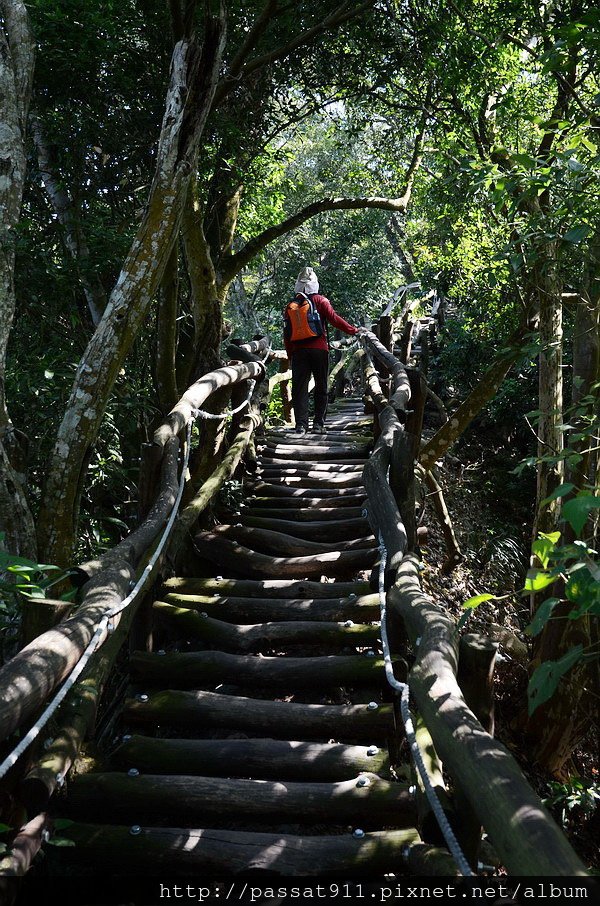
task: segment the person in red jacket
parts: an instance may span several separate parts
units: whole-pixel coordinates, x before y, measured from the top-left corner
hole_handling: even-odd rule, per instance
[[[323,322],[324,330],[322,335],[300,340],[292,341],[284,337],[285,346],[292,371],[292,402],[295,418],[295,430],[297,434],[304,434],[308,431],[309,415],[309,402],[308,385],[312,374],[315,382],[314,395],[314,411],[313,432],[323,434],[328,400],[328,391],[327,387],[329,346],[327,336],[327,323],[349,335],[355,335],[359,329],[351,325],[336,313],[328,299],[319,293],[319,282],[312,267],[304,267],[300,273],[295,285],[295,292],[303,294],[312,300]]]

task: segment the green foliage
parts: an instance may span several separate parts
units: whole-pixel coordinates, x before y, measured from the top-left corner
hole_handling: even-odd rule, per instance
[[[543,601],[537,608],[532,621],[525,631],[532,637],[539,636],[549,621],[555,618],[555,610],[560,605],[568,605],[568,611],[561,610],[561,619],[575,620],[585,617],[598,618],[600,614],[600,571],[597,561],[597,553],[580,540],[562,545],[558,543],[561,536],[559,532],[546,534],[542,533],[532,546],[532,550],[541,564],[541,568],[530,568],[523,593],[536,593],[546,588],[563,588],[562,598],[551,596]],[[529,681],[528,696],[530,715],[538,707],[553,696],[562,677],[583,659],[597,658],[600,653],[592,648],[584,649],[583,645],[576,645],[558,659],[546,661],[536,667]],[[586,518],[590,511],[587,501],[598,500],[582,493],[563,505],[563,518],[574,528],[583,528],[582,511]],[[566,483],[554,492],[554,497],[559,497],[572,492],[572,485]],[[581,510],[578,501],[583,501],[587,505]],[[569,503],[578,505],[569,508]]]
[[[3,662],[7,646],[14,644],[17,634],[20,621],[20,607],[24,599],[42,599],[48,597],[55,586],[60,585],[71,575],[71,571],[62,569],[54,565],[39,563],[10,553],[3,549],[5,533],[0,531],[0,662]],[[60,594],[61,600],[70,600],[76,595],[76,589]]]
[[[572,777],[565,781],[552,781],[548,783],[549,794],[543,801],[544,805],[559,814],[561,825],[565,827],[574,821],[589,820],[598,808],[600,804],[600,785],[594,781],[590,781],[580,777]]]
[[[8,602],[20,601],[21,597],[34,598],[44,598],[48,596],[47,592],[55,585],[63,582],[71,573],[56,566],[47,564],[39,563],[9,553],[0,548],[0,573],[10,577],[12,581],[0,580],[0,608],[6,607]],[[0,531],[0,545],[4,543],[5,534]]]

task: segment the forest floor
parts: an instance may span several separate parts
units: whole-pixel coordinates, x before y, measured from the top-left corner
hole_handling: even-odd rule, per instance
[[[458,620],[465,612],[461,605],[469,598],[486,592],[506,598],[487,602],[473,610],[467,624],[468,631],[481,632],[500,641],[495,674],[495,734],[512,752],[532,786],[548,806],[582,860],[591,870],[600,871],[600,800],[589,797],[587,810],[582,792],[588,784],[595,783],[597,791],[600,778],[596,734],[592,733],[574,753],[568,774],[559,781],[532,765],[523,734],[518,730],[519,718],[527,709],[527,669],[529,642],[524,630],[529,621],[528,598],[520,594],[528,562],[533,489],[511,472],[520,457],[511,458],[507,448],[489,439],[482,441],[480,432],[477,439],[464,440],[444,462],[439,471],[440,481],[464,560],[448,575],[442,575],[441,568],[446,556],[444,542],[432,507],[427,506],[424,522],[429,528],[428,544],[422,547],[424,589]]]

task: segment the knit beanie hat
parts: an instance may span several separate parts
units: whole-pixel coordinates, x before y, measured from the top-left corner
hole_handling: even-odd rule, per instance
[[[299,274],[295,286],[295,292],[300,292],[306,294],[318,293],[319,289],[319,282],[313,268],[307,266],[302,269]]]

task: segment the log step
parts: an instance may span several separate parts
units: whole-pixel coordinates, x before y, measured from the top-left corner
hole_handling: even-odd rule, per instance
[[[338,519],[345,514],[340,514],[339,510],[343,508],[358,509],[361,513],[366,503],[366,494],[347,496],[335,495],[337,496],[321,497],[315,496],[307,497],[296,491],[293,496],[265,495],[248,497],[248,509],[264,508],[288,508],[294,510],[303,511],[306,515],[310,515],[312,511],[323,509],[330,510],[338,510],[336,517]],[[310,518],[317,518],[313,512]]]
[[[201,691],[164,690],[148,694],[147,699],[128,699],[125,704],[123,715],[125,721],[134,724],[170,726],[196,732],[203,731],[208,727],[217,727],[221,730],[228,729],[262,735],[266,734],[281,739],[334,739],[342,741],[371,744],[385,740],[394,730],[393,705],[378,703],[376,709],[370,710],[369,705],[326,705],[273,701]]]
[[[354,476],[362,474],[363,467],[359,464],[323,463],[302,463],[296,462],[285,465],[287,463],[274,464],[268,462],[257,466],[258,471],[265,472],[271,471],[279,475],[300,475],[313,474],[319,477],[345,475]]]
[[[284,518],[282,513],[278,519],[272,516],[267,518],[253,515],[244,510],[239,518],[243,525],[259,528],[269,529],[299,538],[303,538],[318,541],[330,540],[330,542],[356,538],[369,539],[374,543],[374,536],[370,535],[371,529],[367,519],[363,518],[342,520],[318,521],[309,521],[301,522]]]
[[[364,595],[356,598],[310,599],[265,598],[204,596],[181,593],[165,594],[166,603],[203,612],[222,621],[240,624],[255,624],[259,622],[286,621],[319,621],[336,623],[352,620],[357,623],[365,623],[379,620],[380,612],[379,598],[377,594]],[[333,584],[324,586],[333,588]]]
[[[199,740],[154,738],[135,734],[126,738],[112,754],[110,760],[112,766],[125,770],[135,767],[142,772],[156,774],[176,774],[236,777],[260,779],[336,781],[352,778],[365,771],[385,775],[389,774],[389,758],[386,750],[375,746],[356,746],[270,739],[217,739]]]
[[[312,457],[297,458],[295,462],[291,457],[285,458],[273,455],[269,452],[262,451],[260,458],[260,462],[265,466],[277,465],[285,467],[289,467],[292,463],[309,466],[314,469],[320,466],[333,466],[337,468],[342,465],[354,466],[358,466],[363,469],[366,461],[364,457],[348,458],[344,458],[343,463],[336,460],[315,461]]]
[[[372,549],[377,546],[373,536],[369,538],[356,537],[351,540],[337,541],[333,546],[331,542],[326,543],[299,538],[278,531],[262,528],[247,526],[238,523],[234,525],[222,525],[214,527],[213,533],[246,546],[255,551],[272,555],[293,556],[318,556],[332,552],[332,548],[336,551],[346,551]]]
[[[178,820],[193,826],[204,819],[220,823],[232,819],[277,822],[293,820],[297,823],[327,822],[333,825],[356,824],[369,828],[383,824],[395,827],[412,827],[417,820],[415,795],[407,785],[384,780],[372,773],[365,773],[355,778],[331,783],[255,780],[208,776],[138,774],[108,772],[82,774],[70,784],[63,809],[66,816],[96,821],[110,814],[111,820],[158,825]]]
[[[246,516],[257,517],[267,519],[285,519],[300,523],[313,522],[327,523],[332,521],[343,522],[359,519],[364,519],[363,512],[363,507],[344,507],[342,511],[337,507],[306,508],[290,507],[289,501],[284,504],[283,510],[274,503],[274,509],[263,506],[256,507],[252,506],[244,506],[240,512],[240,520],[244,522]]]
[[[421,866],[421,873],[455,876],[456,870],[448,854],[422,844],[416,829],[371,832],[357,838],[350,832],[333,836],[301,836],[275,833],[257,833],[206,828],[156,827],[140,827],[133,835],[129,826],[74,823],[60,834],[74,842],[74,846],[60,849],[61,864],[67,863],[85,868],[113,866],[130,874],[146,872],[156,875],[157,867],[166,874],[187,877],[210,876],[215,878],[234,877],[239,872],[265,870],[283,876],[316,877],[333,874],[338,877],[378,877],[384,873],[397,872],[400,865],[414,871],[413,863]],[[260,887],[266,886],[263,878]]]
[[[273,445],[279,444],[319,446],[325,444],[329,446],[339,445],[343,447],[352,446],[367,446],[372,443],[372,436],[356,433],[351,433],[344,431],[336,431],[333,427],[323,435],[308,431],[299,441],[299,436],[293,432],[269,431],[264,435],[268,444]]]
[[[366,460],[369,451],[365,446],[319,445],[299,444],[293,445],[289,444],[277,444],[271,445],[267,444],[261,450],[269,455],[284,459],[288,459],[304,461],[311,460],[326,462],[335,462],[362,458]]]
[[[257,598],[318,598],[347,597],[353,594],[358,596],[369,594],[371,590],[368,582],[362,581],[327,583],[310,581],[283,579],[269,579],[260,581],[229,578],[197,578],[175,577],[165,581],[162,588],[165,593],[176,592],[223,595],[230,595],[238,597],[245,596]]]
[[[353,498],[357,501],[366,499],[366,492],[359,490],[364,487],[364,483],[348,487],[340,486],[330,486],[312,485],[305,488],[256,480],[251,482],[247,482],[247,486],[252,496],[265,497],[265,496],[294,498],[301,500],[305,498],[332,498],[337,501],[343,498]]]
[[[130,672],[134,681],[166,686],[175,689],[191,689],[225,682],[230,684],[282,689],[292,691],[296,688],[324,687],[340,685],[351,687],[382,682],[384,675],[384,662],[382,658],[363,655],[347,655],[308,657],[263,657],[236,655],[221,651],[177,652],[153,653],[137,651],[130,654]]]
[[[370,647],[377,644],[380,633],[379,626],[360,625],[337,622],[298,621],[294,622],[264,622],[252,625],[233,624],[211,618],[195,610],[178,607],[162,602],[155,602],[153,606],[158,616],[182,638],[197,639],[227,652],[238,653],[248,653],[276,647],[317,644],[335,648],[350,646]]]
[[[282,485],[292,489],[301,488],[310,488],[328,490],[333,493],[343,488],[357,488],[363,486],[362,473],[358,473],[355,477],[342,476],[332,477],[326,473],[322,475],[312,472],[307,475],[295,476],[270,472],[266,475],[260,468],[256,474],[258,480],[270,485]]]
[[[316,578],[324,575],[343,578],[352,576],[359,571],[372,568],[378,557],[378,549],[364,549],[349,551],[323,553],[311,556],[285,557],[276,557],[261,553],[222,537],[214,532],[199,532],[194,539],[194,547],[199,556],[214,564],[226,575],[233,576],[260,578],[276,575],[292,578]]]

